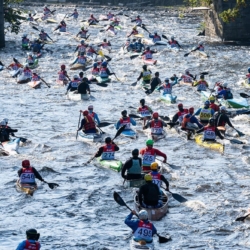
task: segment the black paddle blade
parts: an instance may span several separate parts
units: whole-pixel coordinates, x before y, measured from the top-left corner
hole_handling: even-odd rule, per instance
[[[201,72],[200,75],[208,75],[210,73],[208,72]]]
[[[129,114],[129,117],[134,118],[140,118],[142,117],[134,114]]]
[[[109,85],[105,83],[96,83],[96,85],[103,87],[107,87]]]
[[[171,240],[171,237],[170,236],[166,237],[160,236],[158,233],[157,235],[159,238],[159,243],[165,243]]]
[[[191,52],[184,54],[184,57],[187,57],[190,53]]]
[[[99,127],[103,127],[108,126],[114,123],[105,122],[101,122],[99,125]]]
[[[179,124],[179,123],[172,122],[168,122],[167,124],[172,127]]]
[[[53,189],[59,186],[59,184],[55,183],[47,183],[50,188]]]
[[[113,59],[107,55],[104,55],[104,57],[110,61]]]
[[[178,194],[174,193],[172,193],[172,196],[173,198],[181,203],[183,203],[187,201],[187,199]]]
[[[244,98],[250,98],[250,96],[244,93],[240,93],[240,96]]]
[[[160,116],[161,119],[165,121],[170,121],[170,118],[167,116]]]
[[[134,55],[130,56],[130,58],[131,60],[139,56],[140,55]]]
[[[240,137],[243,136],[245,136],[245,134],[238,130],[234,128],[234,129],[238,134]]]
[[[235,139],[230,139],[230,143],[235,144],[245,144],[245,143],[239,140]]]
[[[131,86],[136,86],[137,85],[137,81],[133,83],[132,82]]]
[[[25,138],[21,138],[20,136],[20,141],[24,143],[28,140]]]
[[[40,30],[36,27],[34,26],[33,26],[32,27],[32,28],[38,31]]]
[[[119,194],[115,191],[114,190],[113,196],[115,201],[121,206],[126,206],[126,204]]]
[[[167,40],[169,39],[163,34],[162,37]]]
[[[115,136],[112,141],[116,138],[125,130],[126,126],[125,124],[124,126],[123,126],[120,128],[118,130]]]
[[[236,218],[235,222],[236,221],[244,221],[250,214],[247,214],[247,215],[240,217]]]

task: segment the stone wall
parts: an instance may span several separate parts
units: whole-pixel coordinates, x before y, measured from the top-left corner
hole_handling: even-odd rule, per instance
[[[245,8],[241,8],[240,16],[235,19],[235,21],[229,23],[225,23],[219,18],[219,14],[223,11],[231,8],[231,9],[235,6],[236,0],[230,0],[226,1],[220,0],[214,0],[210,10],[206,11],[205,12],[206,31],[206,36],[216,37],[214,36],[220,37],[224,41],[234,41],[249,42],[250,38],[250,14],[249,16],[250,10],[250,4]]]

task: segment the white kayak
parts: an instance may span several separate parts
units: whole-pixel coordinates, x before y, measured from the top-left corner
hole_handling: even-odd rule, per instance
[[[18,154],[18,150],[21,139],[19,138],[15,139],[13,139],[9,141],[3,142],[2,143],[4,151],[8,153],[9,155],[13,155]]]
[[[133,250],[154,250],[155,248],[154,249],[154,245],[153,241],[152,243],[147,243],[144,241],[137,242],[132,239],[131,238],[130,245],[130,249]]]
[[[104,134],[94,133],[87,134],[82,131],[79,131],[78,135],[79,135],[82,140],[86,142],[101,142],[102,140],[102,135]]]
[[[173,47],[169,45],[168,44],[167,49],[172,51],[175,52],[179,52],[180,50],[180,48],[176,46]]]
[[[27,84],[32,88],[37,89],[41,87],[41,83],[43,82],[40,81],[32,81]]]
[[[128,130],[124,130],[122,133],[122,134],[124,137],[128,137],[131,138],[136,139],[137,135],[137,132],[131,129],[126,129]]]
[[[17,79],[17,83],[19,83],[20,84],[29,82],[31,79],[31,78],[26,76],[23,74],[22,74],[18,76]]]
[[[80,94],[73,92],[75,91],[72,91],[68,92],[68,98],[71,100],[78,101],[83,100],[87,100],[91,97],[87,94]]]
[[[12,77],[19,71],[19,69],[17,70],[10,70],[9,72]]]

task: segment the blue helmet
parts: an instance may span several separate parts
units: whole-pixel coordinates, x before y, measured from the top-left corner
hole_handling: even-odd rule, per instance
[[[93,66],[95,69],[98,65],[98,63],[94,63]]]
[[[107,66],[107,62],[104,61],[101,65],[101,66],[106,67]]]
[[[206,106],[209,106],[210,104],[210,102],[208,100],[204,102],[205,107]]]
[[[250,68],[248,68],[248,72],[250,73]]]

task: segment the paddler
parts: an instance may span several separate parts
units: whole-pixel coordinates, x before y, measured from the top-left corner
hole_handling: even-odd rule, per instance
[[[74,17],[72,18],[76,21],[77,21],[79,14],[77,10],[78,9],[74,9],[73,15],[72,13],[69,17],[68,15],[68,18],[72,16]]]
[[[30,69],[28,64],[25,64],[24,68],[22,70],[21,68],[18,74],[19,76],[19,74],[24,76],[26,81],[27,80],[29,79],[29,81],[31,80],[32,76],[32,71]],[[24,80],[19,80],[21,81],[16,81],[19,83],[20,83]]]
[[[111,73],[107,66],[107,62],[105,61],[103,62],[102,63],[100,69],[99,77],[100,76],[102,78],[107,78],[111,75],[113,75],[116,73]]]
[[[204,107],[199,108],[195,113],[194,115],[197,116],[199,115],[200,121],[202,124],[207,124],[210,118],[212,118],[215,112],[214,111],[211,107],[210,109],[210,103],[209,101],[205,101],[204,103]]]
[[[141,52],[145,50],[145,45],[143,44],[141,39],[138,39],[138,42],[136,44],[135,52]]]
[[[135,51],[137,46],[137,39],[135,38],[133,38],[132,42],[130,44],[127,49],[129,51]]]
[[[93,44],[89,44],[87,50],[86,51],[86,55],[89,57],[93,58],[94,54],[97,55],[99,54],[95,51],[95,50],[93,46]]]
[[[10,64],[7,68],[7,69],[11,70],[15,70],[15,71],[19,70],[22,66],[16,59],[13,59],[14,62]]]
[[[123,51],[125,47],[126,49],[129,53],[130,49],[130,46],[131,42],[130,38],[127,38],[125,44],[123,46]]]
[[[71,66],[75,64],[82,64],[80,65],[85,66],[87,62],[87,59],[84,52],[80,52],[80,54],[71,65]]]
[[[73,78],[73,80],[69,82],[69,84],[66,91],[65,95],[67,95],[69,91],[72,92],[78,89],[78,86],[80,81],[78,77],[78,75],[74,75]]]
[[[91,14],[90,19],[88,19],[89,26],[90,25],[96,25],[99,21],[95,18],[93,14]]]
[[[98,63],[95,62],[93,65],[93,70],[92,68],[91,74],[94,76],[99,76],[100,69],[98,67]]]
[[[142,20],[139,15],[135,18],[137,19],[131,20],[131,22],[135,22],[137,26],[141,26],[142,24]]]
[[[42,41],[47,41],[47,37],[48,38],[53,42],[52,38],[43,30],[45,29],[41,29],[41,32],[39,34],[39,39]]]
[[[161,79],[159,77],[159,72],[156,72],[155,75],[155,77],[151,79],[150,84],[150,86],[151,88],[144,92],[148,95],[154,92],[155,88],[159,85],[161,84]]]
[[[197,76],[193,76],[187,68],[185,71],[185,74],[181,74],[180,79],[177,80],[179,81],[183,81],[185,83],[192,83],[194,79],[195,81],[196,77]]]
[[[31,81],[32,81],[36,82],[41,80],[41,78],[37,73],[33,72],[32,71],[32,76]]]
[[[205,78],[204,75],[200,75],[200,77],[199,81],[193,83],[193,86],[197,86],[197,91],[206,91],[209,86],[208,83],[203,79]]]
[[[124,129],[128,130],[132,128],[130,128],[131,124],[134,126],[136,126],[136,121],[132,119],[133,118],[127,116],[127,111],[125,110],[124,109],[121,113],[122,117],[120,119],[116,124],[116,128],[117,130],[121,127],[125,125],[126,125],[126,128]]]
[[[145,182],[146,180],[146,184],[142,185],[139,189],[138,198],[139,203],[142,208],[157,208],[162,207],[163,203],[163,201],[158,197],[161,197],[161,193],[158,187],[155,183],[151,182],[153,181],[153,177],[151,174],[146,174],[144,177]]]
[[[63,82],[66,86],[67,82],[68,84],[67,79],[70,81],[71,81],[68,75],[66,69],[65,71],[66,67],[63,63],[63,65],[61,65],[61,69],[58,73],[58,79],[59,81],[63,81]]]
[[[145,99],[141,99],[140,102],[140,106],[137,110],[138,114],[139,112],[142,117],[143,117],[144,123],[143,125],[145,126],[146,120],[148,120],[153,112],[151,108],[149,106],[145,105]]]
[[[98,151],[95,155],[95,157],[101,157],[102,160],[114,160],[115,158],[115,152],[118,151],[119,151],[119,147],[114,143],[110,137],[106,137],[108,138],[105,138],[105,144],[107,145],[101,146],[98,150]]]
[[[28,229],[26,232],[26,240],[22,241],[18,246],[16,249],[17,250],[28,250],[26,249],[35,250],[39,250],[41,249],[41,245],[39,241],[40,234],[38,233],[36,229]]]
[[[79,74],[79,79],[81,82],[84,76],[84,73],[81,71]]]
[[[209,121],[208,125],[207,125],[200,129],[196,131],[196,133],[200,133],[204,131],[203,136],[203,141],[216,141],[216,136],[219,136],[221,140],[225,138],[223,137],[215,124],[215,122],[214,118],[210,118]]]
[[[130,214],[126,217],[125,222],[126,225],[132,229],[133,233],[133,239],[135,242],[139,242],[152,243],[153,241],[153,236],[158,233],[155,227],[148,219],[148,212],[145,210],[140,210],[138,214],[139,219],[132,219],[133,215],[137,215],[137,212],[134,210],[132,210]]]
[[[150,166],[152,162],[155,162],[156,158],[156,156],[160,156],[164,158],[163,163],[165,163],[167,162],[167,158],[166,154],[157,149],[153,148],[154,141],[152,139],[148,139],[146,142],[146,148],[141,149],[140,152],[140,156],[141,154],[143,161],[142,163],[143,167],[143,171],[148,172],[150,171]]]
[[[43,20],[49,19],[48,18],[51,14],[52,13],[49,8],[45,5],[43,11],[43,16],[40,18]]]
[[[157,41],[161,41],[161,36],[158,35],[156,31],[155,31],[153,36],[150,32],[149,37],[150,38],[152,38],[154,43],[159,42]]]
[[[86,48],[88,47],[87,43],[86,45],[84,40],[81,40],[80,44],[77,46],[74,52],[74,54],[77,50],[78,51],[78,55],[80,55],[81,52],[86,52]]]
[[[218,98],[222,98],[226,100],[229,99],[233,99],[233,95],[230,88],[228,88],[228,83],[223,83],[222,85],[223,89],[222,90],[218,92],[217,97]]]
[[[157,53],[157,51],[153,50],[150,49],[150,47],[146,47],[146,49],[141,55],[142,57],[143,55],[146,60],[148,59],[152,59],[153,58],[152,54],[155,53]]]
[[[80,38],[86,39],[87,38],[87,34],[88,30],[83,27],[82,26],[81,30],[76,36],[77,38],[80,34]]]
[[[39,55],[41,54],[41,50],[42,50],[45,44],[41,45],[41,41],[40,43],[38,39],[33,40],[35,41],[30,45],[31,51],[32,49],[33,54]]]
[[[115,29],[113,24],[110,24],[108,28],[105,30],[106,32],[109,31],[115,35],[117,34],[117,31]]]
[[[92,116],[92,117],[99,127],[100,124],[100,121],[98,116],[97,113],[96,113],[92,110],[94,109],[93,105],[89,105],[88,108],[89,115]]]
[[[116,18],[118,17],[115,17],[113,23],[112,21],[110,25],[113,25],[115,28],[115,26],[119,26],[119,22],[120,23],[118,19]]]
[[[102,40],[104,41],[96,46],[103,48],[104,49],[110,49],[108,48],[112,45],[111,44],[109,40],[108,42],[106,38]]]
[[[209,99],[210,105],[210,109],[211,107],[214,111],[215,112],[219,111],[219,107],[216,103],[215,105],[215,100],[216,100],[214,96],[210,96]]]
[[[10,135],[14,136],[15,135],[12,133],[17,132],[19,131],[16,129],[11,129],[11,128],[7,126],[7,124],[5,120],[4,120],[0,122],[0,142],[10,141]]]
[[[174,36],[171,36],[171,40],[169,41],[168,42],[168,43],[171,47],[172,48],[176,47],[181,48],[181,46],[178,42],[177,39],[176,41]]]
[[[31,21],[30,22],[34,21],[34,19],[31,13],[29,13],[28,16],[27,21]]]
[[[248,69],[248,74],[246,76],[248,84],[250,84],[250,66]]]
[[[29,49],[29,45],[30,41],[27,36],[27,34],[23,34],[22,39],[22,48],[28,50]]]
[[[172,87],[177,84],[177,78],[175,74],[174,74],[172,78],[170,78],[175,80],[174,81],[170,83],[170,79],[168,78],[165,78],[164,83],[161,85],[162,86],[157,89],[160,90],[162,89],[163,90],[163,94],[172,94]],[[174,101],[173,99],[173,103],[175,103],[175,100]],[[176,99],[178,97],[174,98]]]
[[[204,44],[203,40],[202,42],[201,40],[198,44],[198,46],[194,49],[191,50],[194,51],[198,51],[196,50],[203,51],[205,50],[203,43]]]
[[[139,151],[138,149],[134,149],[132,152],[132,157],[124,163],[121,173],[122,178],[125,180],[131,180],[142,179],[142,174],[141,176],[142,168],[142,160],[139,156]]]
[[[152,78],[151,73],[152,75],[151,69],[150,71],[147,67],[147,65],[143,65],[142,68],[143,69],[138,78],[137,79],[138,82],[142,77],[143,82],[146,84],[150,84],[151,78]]]
[[[56,29],[55,28],[53,32],[57,30],[59,30],[59,32],[66,32],[66,24],[64,20],[62,20],[59,25],[58,25]]]
[[[84,117],[81,122],[81,125],[79,129],[78,130],[78,131],[83,130],[84,133],[87,134],[92,134],[97,132],[96,125],[93,118],[91,117],[93,116],[90,116],[88,111],[86,110],[84,111],[80,110],[80,113],[81,111]]]
[[[109,11],[109,14],[108,12],[107,17],[109,20],[113,18],[115,15],[111,13],[113,12]]]
[[[157,140],[157,137],[161,135],[163,135],[163,127],[167,127],[167,123],[166,123],[160,119],[159,120],[159,116],[158,112],[154,112],[152,115],[152,117],[153,119],[147,122],[147,123],[143,128],[144,130],[148,128],[152,129],[151,130],[151,135],[153,140]]]
[[[44,180],[36,169],[30,165],[30,161],[29,160],[25,160],[23,161],[22,162],[22,168],[18,170],[19,181],[21,184],[25,184],[36,185],[35,178],[36,178],[42,182],[44,182]]]
[[[33,57],[32,53],[28,52],[30,53],[27,53],[28,57],[26,60],[26,63],[30,66],[34,65],[35,61],[34,57]]]
[[[77,90],[79,94],[89,94],[90,96],[90,88],[88,83],[88,79],[85,77],[83,77],[83,78],[79,85],[78,84],[78,88]]]
[[[176,123],[178,121],[179,123],[180,125],[183,119],[183,116],[189,112],[188,109],[184,109],[183,106],[183,104],[181,103],[178,104],[178,109],[179,111],[174,115],[172,119],[172,123]]]
[[[234,129],[234,127],[231,122],[229,118],[226,113],[226,111],[227,111],[225,106],[221,106],[219,111],[215,113],[213,117],[215,121],[216,127],[220,127],[221,126],[225,127],[226,124],[232,128]]]
[[[136,26],[134,26],[130,34],[126,36],[129,37],[132,35],[138,35],[139,33]]]

